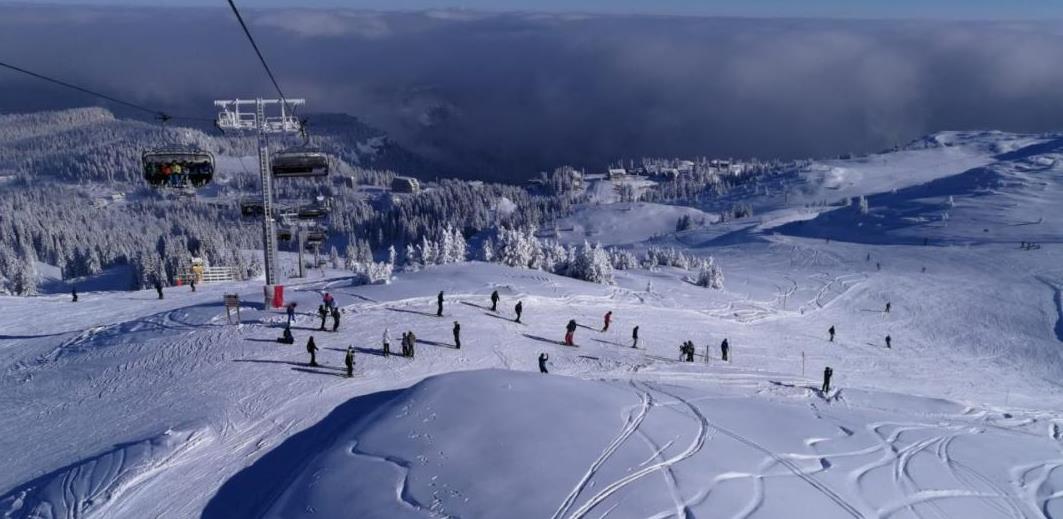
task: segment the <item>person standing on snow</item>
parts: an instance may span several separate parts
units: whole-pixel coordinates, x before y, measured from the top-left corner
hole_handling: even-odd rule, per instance
[[[460,334],[461,327],[458,321],[454,321],[453,331],[453,335],[456,349],[461,349]]]
[[[194,276],[191,280],[190,278],[189,284],[192,292],[196,292],[196,287],[195,280]]]
[[[830,342],[834,342],[835,334],[835,328],[832,324],[828,331],[829,335],[829,340]]]
[[[409,356],[412,360],[415,356],[415,351],[416,337],[413,331],[409,331],[407,335],[408,344],[409,352]]]
[[[633,341],[632,348],[637,348],[639,338],[638,335],[639,330],[639,326],[636,325],[633,329],[632,333],[632,337]]]
[[[443,317],[444,292],[443,291],[440,291],[437,296],[437,317]]]
[[[319,305],[318,313],[321,321],[319,331],[325,331],[325,325],[328,314],[328,310],[325,304]]]
[[[338,329],[340,321],[340,312],[337,307],[333,307],[331,314],[333,321],[332,332],[336,332]]]
[[[323,303],[326,308],[330,309],[334,308],[335,304],[334,298],[331,294],[326,292],[323,297]]]
[[[721,344],[721,348],[722,360],[729,363],[729,343],[726,337]]]
[[[72,302],[78,302],[78,295],[76,286],[72,286]]]
[[[825,395],[830,392],[830,383],[833,373],[833,369],[829,366],[825,368],[823,378],[823,383],[821,388],[821,392]]]
[[[345,357],[345,365],[347,369],[347,377],[349,378],[353,377],[354,355],[353,348],[352,346],[348,346]]]
[[[612,315],[612,311],[608,311],[605,315],[603,319],[604,321],[604,325],[601,331],[602,332],[606,332],[608,329],[611,323]]]
[[[889,349],[891,349],[891,336],[889,335],[888,334],[885,338],[886,347]]]
[[[401,341],[402,355],[404,358],[409,356],[408,336],[408,332],[403,332]]]
[[[155,279],[154,283],[154,287],[160,300],[164,299],[163,288],[161,281]]]
[[[382,338],[383,354],[384,357],[388,357],[390,354],[390,344],[391,340],[389,330],[388,328],[385,328]]]
[[[521,323],[521,317],[523,309],[522,301],[518,301],[518,302],[515,307],[516,318],[515,321],[517,323]]]
[[[289,328],[294,321],[295,317],[295,311],[296,303],[293,302],[288,304],[286,308],[287,321],[287,325]]]
[[[500,298],[497,290],[494,290],[490,297],[492,303],[491,310],[492,312],[496,312],[498,303]]]
[[[577,327],[577,322],[573,319],[568,322],[566,326],[566,332],[564,342],[563,344],[567,346],[574,346],[573,340],[574,338],[574,333]]]
[[[887,302],[885,306],[885,313],[890,313],[891,307],[891,302]]]
[[[306,347],[307,351],[310,355],[310,366],[319,366],[316,362],[316,352],[319,350],[315,343],[313,336],[311,336],[308,341]]]
[[[539,368],[541,373],[545,374],[549,373],[548,372],[546,364],[549,358],[546,352],[542,352],[538,358],[538,362]]]

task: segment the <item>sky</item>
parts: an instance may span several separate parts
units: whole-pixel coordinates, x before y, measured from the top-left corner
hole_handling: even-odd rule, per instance
[[[599,170],[618,161],[646,157],[819,158],[881,151],[942,130],[1063,131],[1063,22],[998,20],[665,17],[461,11],[381,12],[323,8],[315,9],[246,9],[245,16],[288,96],[307,98],[306,112],[346,113],[384,132],[405,147],[466,177],[517,181],[565,164]],[[186,8],[0,5],[0,60],[178,115],[213,117],[213,99],[276,95],[230,11],[215,6]],[[107,103],[0,70],[0,113],[73,107]],[[1024,14],[1042,4],[1023,2]],[[911,4],[898,0],[896,12]]]
[[[339,8],[398,10],[413,10],[445,8],[497,11],[624,13],[767,17],[797,17],[894,19],[1025,20],[1063,19],[1063,2],[1055,0],[757,0],[238,0],[237,6],[249,8],[300,7],[305,8]],[[144,6],[143,0],[28,0],[29,4],[125,5]],[[152,6],[211,6],[224,5],[223,0],[153,0]]]

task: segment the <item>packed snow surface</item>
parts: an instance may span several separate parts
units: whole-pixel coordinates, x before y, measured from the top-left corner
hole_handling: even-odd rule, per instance
[[[754,217],[717,224],[709,207],[695,228],[675,234],[675,219],[687,209],[641,204],[633,207],[639,221],[623,226],[624,203],[587,206],[585,220],[618,229],[613,243],[678,247],[691,254],[714,257],[726,274],[725,289],[693,286],[686,271],[670,268],[617,271],[615,285],[597,285],[536,271],[472,262],[401,273],[388,285],[354,286],[348,273],[333,270],[286,283],[289,300],[298,302],[294,346],[274,342],[286,320],[283,311],[263,308],[260,281],[168,288],[162,301],[152,292],[85,291],[76,304],[63,295],[0,299],[6,318],[0,325],[0,502],[2,517],[524,517],[547,518],[610,517],[1063,517],[1063,312],[1060,258],[1063,143],[1054,137],[945,133],[892,154],[821,163],[791,178],[795,195],[781,202],[779,187],[748,201],[759,209]],[[344,313],[338,333],[320,331],[315,311],[325,291],[333,294]],[[404,330],[418,334],[415,359],[382,355],[380,340],[388,328],[394,353]],[[241,294],[240,322],[227,323],[222,295]],[[576,348],[559,345],[567,320],[577,319]],[[678,345],[688,339],[698,346],[694,363],[678,361]],[[355,376],[346,379],[341,360],[348,345],[355,348]],[[847,196],[867,196],[869,211],[837,203]],[[309,366],[304,343],[313,335],[320,365]],[[820,390],[825,366],[834,368],[831,390]],[[445,292],[444,317],[434,316],[437,291]],[[502,298],[498,313],[490,311],[488,295],[496,289]],[[453,321],[462,325],[462,348],[454,348]],[[721,361],[719,343],[728,338],[731,361]],[[523,324],[514,322],[513,304],[524,302]],[[549,374],[538,373],[539,353],[547,353]],[[631,348],[635,325],[639,325],[639,348]],[[614,322],[602,332],[607,310]]]

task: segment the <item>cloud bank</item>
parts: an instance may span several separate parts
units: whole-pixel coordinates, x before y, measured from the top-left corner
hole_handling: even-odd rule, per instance
[[[310,111],[347,112],[383,129],[411,149],[448,164],[455,173],[472,177],[517,180],[564,163],[597,169],[614,160],[644,156],[806,157],[879,150],[937,130],[987,128],[1033,132],[1058,129],[1063,118],[1063,69],[1057,59],[1063,49],[1063,28],[1059,24],[919,21],[840,21],[474,13],[445,11],[395,13],[336,10],[272,10],[247,13],[253,29],[288,95],[308,98]],[[0,9],[0,59],[171,110],[210,116],[212,99],[273,94],[231,14],[221,9],[112,8],[7,6]],[[0,110],[27,110],[86,104],[92,100],[0,71]]]

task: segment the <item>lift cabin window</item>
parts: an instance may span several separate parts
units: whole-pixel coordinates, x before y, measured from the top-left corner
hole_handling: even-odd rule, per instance
[[[143,153],[142,160],[145,180],[154,187],[171,187],[175,188],[198,187],[206,185],[214,178],[214,159],[211,153],[200,150],[154,150]]]
[[[327,176],[329,172],[329,163],[327,155],[321,151],[301,150],[275,152],[271,159],[271,169],[273,177],[312,177]]]

